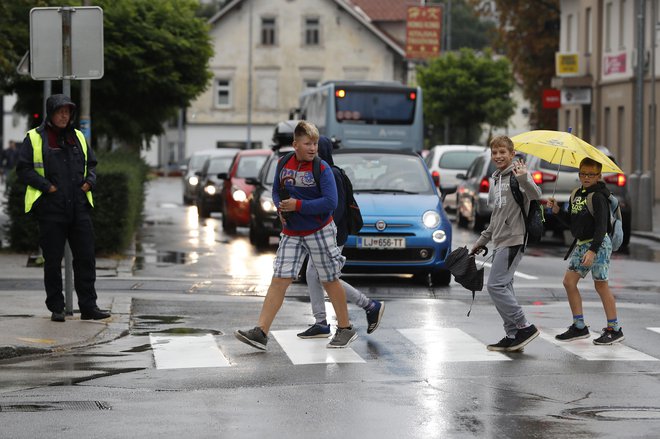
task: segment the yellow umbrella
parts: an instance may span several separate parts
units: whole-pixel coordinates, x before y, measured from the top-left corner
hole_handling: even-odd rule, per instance
[[[588,157],[602,164],[602,172],[607,173],[624,173],[613,161],[602,152],[593,146],[574,135],[568,132],[564,132],[547,130],[534,130],[514,136],[512,139],[515,150],[536,156],[552,164],[563,165],[571,167],[578,168],[582,159]]]

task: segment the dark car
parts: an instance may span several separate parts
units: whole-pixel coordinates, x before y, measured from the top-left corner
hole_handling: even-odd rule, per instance
[[[183,202],[184,205],[195,205],[198,191],[199,175],[207,159],[213,155],[225,155],[228,149],[208,149],[195,152],[187,159],[185,164],[182,168]],[[238,149],[233,149],[234,153],[238,151]]]
[[[218,175],[222,173],[227,173],[235,155],[238,151],[234,149],[227,149],[222,153],[218,152],[206,159],[201,171],[196,173],[199,179],[195,200],[199,218],[209,218],[212,212],[222,212],[223,208],[221,193],[224,181]]]
[[[490,220],[492,209],[488,202],[488,194],[490,186],[493,182],[491,176],[496,169],[496,165],[492,162],[490,150],[486,150],[475,158],[465,174],[461,173],[457,174],[458,183],[456,193],[456,203],[457,209],[456,216],[457,222],[459,227],[467,227],[472,223],[475,230],[480,231],[484,229]]]
[[[224,180],[222,191],[223,208],[222,225],[224,231],[228,233],[235,233],[237,226],[245,227],[249,225],[250,221],[250,198],[255,186],[247,183],[247,179],[253,179],[257,177],[260,170],[272,151],[265,149],[240,150],[235,156],[228,172],[219,174],[218,177]]]

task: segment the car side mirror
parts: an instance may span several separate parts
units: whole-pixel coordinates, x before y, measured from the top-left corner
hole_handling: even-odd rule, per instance
[[[254,177],[249,177],[245,179],[245,183],[249,185],[255,186],[259,185],[260,182],[258,178]]]
[[[196,171],[194,175],[199,176],[197,177],[201,177],[203,175],[201,171]]]
[[[451,194],[456,193],[457,189],[457,186],[453,185],[455,186],[442,186],[441,189],[443,196],[445,196]]]
[[[467,178],[465,174],[461,173],[457,174],[456,177],[457,179],[466,180]]]
[[[217,174],[217,178],[223,180],[228,180],[229,178],[229,177],[227,172],[224,172]]]

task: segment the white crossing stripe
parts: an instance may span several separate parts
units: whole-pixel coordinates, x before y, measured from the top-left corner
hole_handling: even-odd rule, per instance
[[[431,357],[430,361],[437,362],[458,362],[481,361],[511,361],[511,358],[499,352],[488,351],[485,345],[476,339],[461,330],[457,328],[415,328],[413,329],[397,329],[401,334],[423,350]]]
[[[365,361],[354,351],[349,347],[337,349],[336,348],[330,349],[326,347],[331,338],[301,339],[295,335],[301,330],[279,330],[270,332],[277,340],[278,343],[288,356],[294,365],[301,364],[349,363],[365,363]]]
[[[613,345],[593,345],[593,339],[601,335],[592,331],[590,338],[576,340],[569,342],[563,342],[555,339],[555,335],[565,332],[565,328],[544,328],[541,331],[541,338],[554,344],[586,360],[593,361],[660,361],[656,358],[650,356],[627,346],[621,343],[617,343]]]
[[[230,367],[229,363],[218,346],[212,334],[206,334],[202,336],[163,336],[149,334],[150,340],[157,369],[201,368],[218,367]]]
[[[660,333],[660,328],[658,327],[648,327],[647,329],[657,333]]]

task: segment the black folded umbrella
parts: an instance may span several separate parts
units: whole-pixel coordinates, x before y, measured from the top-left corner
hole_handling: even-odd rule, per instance
[[[465,246],[456,249],[449,254],[445,261],[445,266],[454,276],[455,281],[472,292],[473,304],[476,291],[482,291],[483,287],[484,269],[482,268],[477,269],[474,255],[470,255]],[[471,311],[472,303],[467,314],[469,316]]]

